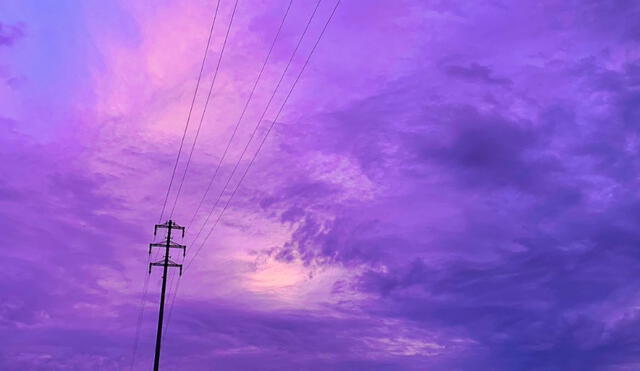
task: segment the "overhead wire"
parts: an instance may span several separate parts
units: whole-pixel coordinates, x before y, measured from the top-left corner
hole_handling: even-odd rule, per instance
[[[150,275],[146,275],[146,277],[143,286],[143,292],[140,305],[140,309],[138,315],[135,333],[133,348],[131,357],[130,370],[133,370],[137,353],[138,348],[141,325],[143,319],[146,295],[148,291],[148,286],[150,278]]]
[[[200,85],[206,61],[212,38],[213,33],[219,10],[220,0],[217,0],[215,9],[213,13],[213,17],[209,31],[205,48],[200,68],[198,75],[194,92],[190,105],[185,125],[183,131],[177,155],[174,164],[168,187],[166,192],[158,222],[161,223],[163,218],[169,196],[173,183],[178,164],[181,156],[183,146],[190,122],[197,95]],[[144,282],[140,307],[134,340],[130,369],[134,368],[138,348],[141,325],[143,319],[147,293],[148,293],[150,275],[147,275]],[[149,255],[147,262],[148,264],[152,258]]]
[[[281,32],[286,19],[292,6],[293,0],[290,0],[278,29],[260,69],[251,89],[250,93],[244,105],[240,115],[235,125],[231,136],[226,146],[213,174],[203,195],[199,202],[197,207],[188,224],[190,226],[192,225],[217,176],[219,171],[242,121],[251,102],[266,67],[271,56],[277,40]]]
[[[202,198],[201,199],[188,225],[192,225],[215,179],[224,160],[240,124],[246,113],[247,109],[250,104],[275,47],[277,41],[281,33],[286,20],[290,12],[293,0],[290,0],[280,23],[270,47],[252,87],[249,95],[244,105],[240,115],[235,125],[233,133],[229,140],[221,158]],[[169,307],[167,323],[165,327],[165,337],[171,320],[171,319],[176,296],[180,283],[180,276],[178,278],[175,289]]]
[[[228,199],[225,205],[214,224],[200,246],[190,260],[185,268],[185,271],[189,269],[195,259],[204,246],[227,209],[231,201],[235,195],[245,177],[255,161],[267,138],[277,121],[285,106],[292,94],[307,66],[318,45],[326,31],[329,24],[333,18],[337,9],[342,0],[338,0],[335,5],[330,15],[324,25],[321,32],[313,46],[302,67],[295,79],[292,85],[269,128],[263,138],[258,148],[254,154],[232,193]]]
[[[175,295],[172,296],[171,292],[176,292],[180,282],[182,276],[181,274],[176,277],[175,273],[174,273],[171,278],[170,282],[169,283],[169,288],[168,292],[169,298],[173,298],[174,301],[175,299]],[[163,337],[167,338],[166,337],[171,317],[171,313],[173,306],[172,302],[171,301],[169,308],[168,317],[167,315],[167,320],[164,325],[163,333]],[[176,281],[176,285],[174,289],[173,285],[173,281]]]
[[[236,0],[231,14],[229,24],[226,31],[221,50],[214,72],[214,73],[202,113],[190,151],[188,158],[172,208],[170,215],[171,215],[172,217],[181,194],[181,192],[192,158],[206,113],[207,108],[210,101],[211,96],[218,74],[229,36],[235,16],[239,0]],[[169,309],[167,321],[164,327],[164,336],[166,337],[173,309],[173,304],[175,301],[175,293]],[[169,294],[171,298],[171,291],[173,276],[169,285]],[[176,292],[180,282],[181,276],[179,276],[176,285]]]
[[[176,282],[176,285],[173,291],[173,295],[170,295],[171,299],[168,313],[167,322],[165,326],[164,332],[163,336],[167,337],[166,336],[170,325],[175,301],[180,284],[181,280],[181,276],[179,276]]]
[[[306,23],[305,27],[282,73],[259,119],[258,119],[250,137],[234,166],[230,175],[229,175],[225,184],[211,208],[208,214],[191,243],[192,245],[197,241],[221,199],[225,191],[236,172],[244,156],[260,126],[266,114],[292,63],[305,37],[321,3],[322,3],[322,0],[318,0],[309,18]],[[198,252],[201,248],[201,247],[198,248]]]
[[[234,6],[230,17],[230,21],[226,31],[220,54],[215,68],[213,77],[199,122],[189,155],[177,192],[171,211],[170,217],[172,217],[181,194],[182,189],[192,158],[194,151],[200,132],[207,110],[212,93],[215,84],[226,47],[231,28],[235,17],[237,7],[239,0],[235,0]]]
[[[170,192],[175,176],[187,132],[195,103],[205,65],[206,59],[210,45],[218,13],[220,2],[220,0],[217,0],[212,22],[209,33],[206,46],[196,84],[196,86],[189,110],[179,147],[169,184],[166,193],[158,223],[161,223],[169,196]]]
[[[203,241],[187,264],[184,270],[188,270],[212,234],[233,199],[251,167],[252,167],[266,140],[279,118],[286,104],[291,96],[301,77],[308,65],[329,24],[333,18],[342,0],[338,0],[332,10],[311,50],[304,62],[291,87],[287,93],[274,118],[269,126],[258,147],[241,176],[219,215]],[[289,61],[265,109],[252,133],[250,138],[227,181],[206,220],[198,234],[198,237],[213,212],[221,197],[224,193],[229,183],[254,137],[264,117],[270,106],[272,100],[284,78],[297,51],[322,0],[318,0],[317,4]],[[178,278],[172,299],[169,314],[169,320],[181,280],[179,276]],[[168,323],[164,330],[166,335],[168,329]],[[197,241],[197,236],[193,241]],[[173,208],[175,210],[175,202]]]

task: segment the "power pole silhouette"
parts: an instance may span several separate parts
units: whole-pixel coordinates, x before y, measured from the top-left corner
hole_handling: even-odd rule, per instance
[[[162,283],[160,304],[156,342],[154,362],[154,371],[159,371],[159,366],[163,325],[164,309],[168,268],[171,267],[175,267],[180,269],[180,276],[182,273],[182,265],[176,263],[170,259],[170,248],[183,249],[183,257],[185,254],[186,246],[175,243],[172,239],[172,230],[180,230],[182,233],[182,237],[184,237],[185,228],[176,224],[176,223],[170,220],[163,224],[157,224],[154,228],[154,236],[156,236],[158,228],[163,228],[167,230],[166,240],[158,243],[151,243],[149,246],[149,253],[150,255],[153,247],[165,248],[163,259],[149,264],[149,274],[151,274],[152,266],[158,266],[163,267]]]

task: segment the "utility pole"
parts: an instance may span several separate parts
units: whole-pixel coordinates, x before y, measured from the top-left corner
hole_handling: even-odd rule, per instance
[[[156,342],[154,364],[154,371],[159,371],[159,366],[160,356],[163,325],[164,309],[168,268],[171,267],[175,267],[180,269],[180,276],[182,273],[182,265],[176,263],[170,259],[170,249],[173,248],[182,249],[184,257],[186,249],[186,246],[178,244],[172,241],[172,230],[181,230],[183,238],[185,232],[185,228],[176,224],[176,223],[170,220],[163,224],[157,224],[154,228],[154,236],[156,236],[157,230],[161,228],[167,229],[166,240],[158,243],[151,243],[149,246],[149,253],[150,255],[153,247],[165,248],[163,259],[149,264],[149,274],[151,274],[152,266],[159,266],[163,267],[162,283],[160,304]]]

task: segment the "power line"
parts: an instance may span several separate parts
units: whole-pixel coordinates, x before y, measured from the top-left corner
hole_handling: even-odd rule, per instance
[[[321,32],[304,63],[292,86],[284,100],[275,118],[251,160],[241,177],[231,196],[227,201],[224,208],[203,242],[197,250],[194,256],[185,267],[185,271],[189,268],[200,251],[210,236],[229,205],[231,200],[240,186],[248,171],[254,162],[266,139],[282,111],[309,62],[321,39],[324,34],[340,3],[340,0],[338,0],[332,11]],[[170,321],[171,315],[179,288],[181,281],[179,277],[170,304],[169,317],[168,321]],[[168,323],[165,331],[167,331],[169,323]],[[318,5],[322,1],[318,0]],[[242,157],[242,155],[238,162],[239,163]],[[243,153],[246,152],[246,147]],[[314,13],[317,9],[317,5]]]
[[[260,117],[257,122],[251,135],[240,156],[226,182],[209,212],[205,220],[191,243],[194,244],[197,240],[204,229],[220,200],[224,192],[228,186],[254,137],[272,102],[289,69],[296,54],[309,29],[309,27],[322,1],[323,0],[318,0],[314,9],[306,24],[304,29],[289,59],[287,64],[280,77]]]
[[[239,0],[236,0],[231,15],[229,24],[227,28],[221,50],[215,69],[212,81],[208,93],[203,110],[190,151],[189,155],[178,189],[174,203],[170,214],[170,218],[172,217],[176,207],[189,167],[192,157],[198,138],[204,119],[211,96],[226,47],[228,38],[233,22]]]
[[[195,219],[214,182],[224,160],[225,159],[231,144],[244,117],[248,107],[252,99],[266,67],[271,56],[277,40],[280,34],[293,2],[293,0],[290,1],[274,38],[256,79],[253,85],[247,100],[235,125],[233,132],[219,161],[207,187],[188,225],[191,226]]]
[[[202,244],[198,248],[193,256],[186,266],[185,271],[190,267],[196,257],[203,247],[224,214],[232,199],[235,195],[246,175],[253,164],[265,142],[269,134],[273,128],[300,79],[310,60],[325,32],[337,9],[340,4],[341,0],[338,0],[324,26],[318,38],[312,48],[299,73],[296,78],[270,126],[262,140],[257,150],[246,168],[239,181],[214,224],[205,238]]]
[[[175,279],[175,273],[171,278],[169,285],[169,296],[171,301],[169,304],[169,309],[167,319],[167,321],[164,327],[164,335],[162,336],[166,337],[171,319],[172,314],[173,310],[173,304],[175,301],[175,295],[171,295],[177,291],[181,279],[181,275],[179,275],[177,279],[173,280]],[[174,280],[176,282],[175,288],[173,285]],[[181,263],[184,263],[184,259],[183,262]]]
[[[196,86],[189,110],[182,137],[180,143],[179,148],[168,187],[166,193],[161,212],[158,223],[160,223],[162,220],[170,192],[175,176],[176,170],[178,165],[187,131],[189,126],[190,121],[202,76],[211,40],[219,9],[220,0],[217,0],[212,22],[209,33],[205,50],[197,80]]]
[[[263,62],[257,77],[252,87],[247,100],[236,123],[233,133],[229,140],[221,158],[203,196],[200,201],[188,225],[192,225],[218,173],[222,163],[225,157],[244,116],[260,81],[265,69],[272,54],[274,48],[288,16],[293,2],[293,0],[290,0],[267,54]],[[165,337],[171,322],[172,314],[176,296],[180,283],[180,278],[179,276],[176,285],[169,307],[167,322],[165,329]]]
[[[279,118],[285,106],[292,94],[325,32],[337,9],[341,1],[338,0],[307,57],[279,109],[257,149],[232,192],[220,214],[214,224],[198,249],[187,265],[185,269],[189,268],[200,251],[204,246],[226,211],[236,193],[251,167],[254,163],[266,140]],[[275,95],[304,37],[315,14],[322,0],[318,0],[313,13],[309,20],[301,37],[266,107],[241,155],[214,206],[208,216],[207,221],[213,212],[222,195],[225,191],[229,183],[254,137],[266,113],[269,108],[274,95]],[[163,294],[166,281],[166,272],[168,265],[177,266],[179,264],[167,264],[170,237],[170,233],[167,237],[165,260],[163,263],[157,263],[154,265],[163,265],[165,272],[163,286]],[[157,347],[156,352],[156,366],[158,359],[161,333],[162,319],[159,320]],[[171,312],[180,283],[180,279],[178,279],[172,300],[170,312]],[[162,318],[162,308],[161,310],[160,318]],[[168,222],[170,228],[171,220]],[[165,334],[166,332],[168,327],[165,327]],[[164,293],[161,298],[164,299]],[[173,208],[175,210],[175,202]]]
[[[173,291],[173,295],[170,294],[171,298],[168,315],[167,322],[165,326],[165,330],[164,336],[166,337],[171,321],[174,305],[177,294],[177,292],[179,288],[181,280],[181,276],[179,276],[176,282],[176,285]]]
[[[147,275],[144,282],[143,287],[143,292],[140,305],[140,309],[138,315],[135,334],[132,354],[131,359],[130,370],[133,370],[135,364],[135,360],[137,355],[141,325],[143,318],[145,303],[146,295],[148,291],[148,286],[150,277],[151,276]]]

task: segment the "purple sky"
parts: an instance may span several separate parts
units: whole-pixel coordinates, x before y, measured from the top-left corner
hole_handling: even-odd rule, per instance
[[[163,370],[433,370],[541,370],[639,370],[640,366],[640,184],[640,2],[629,0],[509,1],[343,0],[294,92],[217,227],[182,278],[163,349]],[[0,275],[0,370],[129,370],[153,230],[158,218],[191,101],[215,4],[214,0],[25,0],[0,2],[0,218],[3,240]],[[174,217],[179,224],[188,224],[226,146],[290,0],[240,0],[191,164]],[[317,2],[294,0],[271,58],[202,210],[210,210],[257,122],[261,141],[337,0],[322,1],[280,90],[262,121],[258,120]],[[151,369],[161,273],[155,269],[150,278],[134,370]],[[193,116],[200,118],[235,0],[222,0]],[[207,213],[202,211],[187,231],[188,263],[202,242],[192,242]],[[235,185],[258,145],[253,143],[230,184]],[[185,140],[186,152],[192,145],[198,119],[194,119]]]

